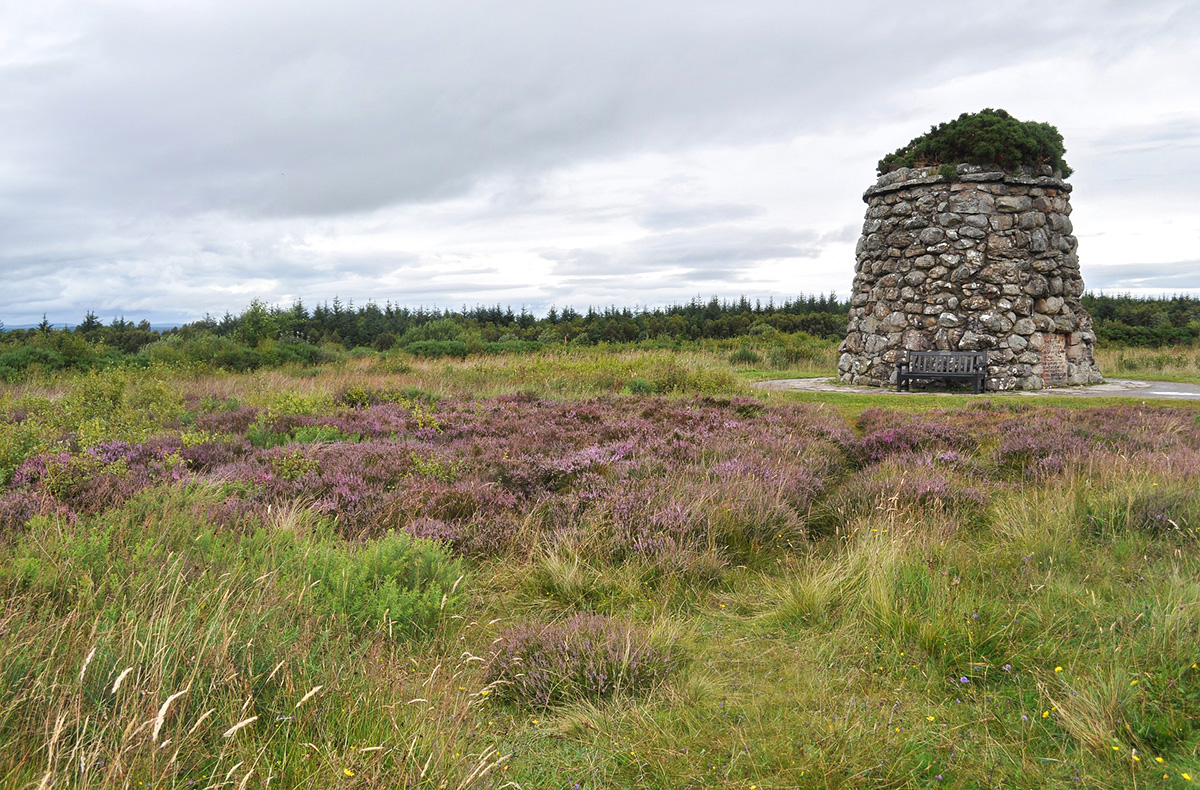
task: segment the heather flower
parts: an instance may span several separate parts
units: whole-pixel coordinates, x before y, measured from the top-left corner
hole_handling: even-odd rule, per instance
[[[19,490],[0,495],[0,538],[6,535],[22,531],[29,520],[42,511],[44,504],[42,497],[28,490]]]
[[[184,462],[177,452],[179,448],[176,440],[159,440],[136,444],[120,442],[105,442],[76,454],[65,452],[39,454],[27,458],[14,474],[11,487],[36,492],[59,503],[72,513],[95,513],[120,504],[138,492],[158,483],[179,481],[185,478]]]

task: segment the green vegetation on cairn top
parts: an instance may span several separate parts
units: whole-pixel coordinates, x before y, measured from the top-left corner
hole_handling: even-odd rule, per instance
[[[927,134],[917,138],[880,160],[877,171],[880,175],[905,167],[920,167],[959,164],[997,165],[1008,171],[1024,165],[1032,166],[1049,165],[1066,177],[1073,172],[1063,159],[1065,151],[1062,136],[1055,126],[1047,123],[1017,120],[1004,110],[986,108],[977,113],[964,113],[954,120],[933,126]]]

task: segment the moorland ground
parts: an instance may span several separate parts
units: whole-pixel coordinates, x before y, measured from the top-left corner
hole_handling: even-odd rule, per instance
[[[831,373],[832,351],[781,360],[735,346],[716,351],[577,349],[440,362],[371,353],[330,365],[231,374],[174,365],[63,376],[5,386],[0,409],[0,787],[379,787],[480,788],[1188,787],[1200,774],[1200,412],[1196,404],[1093,400],[768,393],[749,389],[747,381]],[[1105,372],[1197,380],[1197,352],[1101,352]]]

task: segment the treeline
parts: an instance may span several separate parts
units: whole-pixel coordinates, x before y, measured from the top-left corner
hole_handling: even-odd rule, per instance
[[[197,364],[238,371],[293,362],[307,364],[329,361],[360,348],[382,352],[401,351],[420,356],[464,356],[474,353],[507,353],[540,350],[548,346],[641,343],[665,345],[775,333],[801,333],[832,341],[844,336],[849,304],[832,294],[799,296],[782,302],[701,300],[656,309],[604,308],[585,311],[551,307],[544,316],[499,305],[450,310],[419,308],[369,302],[360,306],[335,300],[309,308],[299,300],[288,307],[270,306],[256,299],[243,313],[206,318],[174,329],[155,331],[145,321],[135,324],[120,317],[106,326],[91,312],[73,329],[55,329],[45,319],[39,327],[0,333],[0,378],[12,381],[31,371],[81,370],[118,365]]]
[[[804,331],[818,337],[839,338],[844,334],[849,304],[824,293],[776,303],[751,302],[744,297],[737,301],[701,300],[656,309],[590,308],[583,314],[570,307],[560,309],[552,306],[541,319],[523,307],[518,313],[512,307],[492,306],[463,307],[457,311],[370,304],[359,307],[336,300],[316,306],[310,311],[300,301],[287,308],[269,307],[257,301],[238,317],[227,314],[219,321],[209,318],[182,328],[180,332],[207,331],[219,336],[236,336],[253,345],[266,336],[291,337],[315,344],[335,343],[348,349],[366,346],[382,351],[423,341],[476,338],[483,343],[506,342],[573,343],[582,344],[725,339],[747,334],[757,322],[783,332]]]
[[[1155,297],[1135,297],[1128,295],[1098,295],[1088,293],[1081,300],[1093,319],[1098,339],[1101,345],[1155,347],[1192,344],[1200,341],[1200,298],[1182,295]]]
[[[415,308],[369,302],[359,306],[337,300],[309,308],[300,301],[283,308],[254,300],[244,312],[205,319],[159,332],[146,321],[135,323],[118,317],[106,325],[91,311],[72,329],[54,329],[45,319],[37,328],[0,331],[0,379],[14,381],[32,372],[79,370],[126,365],[193,364],[238,371],[290,363],[313,364],[334,360],[357,349],[436,356],[524,352],[564,346],[637,343],[659,345],[740,338],[766,343],[782,334],[835,342],[844,336],[849,304],[833,294],[799,296],[782,302],[708,299],[652,309],[590,308],[585,312],[552,306],[544,316],[499,305],[450,310]],[[1100,344],[1156,347],[1200,342],[1200,298],[1188,296],[1144,297],[1085,294],[1082,301],[1093,317]]]

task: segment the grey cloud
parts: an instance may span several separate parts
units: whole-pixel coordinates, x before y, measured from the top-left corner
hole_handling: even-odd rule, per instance
[[[1173,262],[1098,266],[1084,267],[1085,282],[1091,290],[1117,292],[1129,291],[1138,292],[1173,292],[1200,291],[1200,259]]]
[[[1091,139],[1091,144],[1099,154],[1110,154],[1122,152],[1184,147],[1188,148],[1200,145],[1200,119],[1192,118],[1178,118],[1164,123],[1127,125],[1107,130]]]
[[[821,234],[820,239],[820,243],[856,243],[861,233],[861,224],[857,223],[852,223],[843,226],[839,229]]]
[[[15,142],[36,150],[32,176],[69,185],[83,196],[140,209],[234,208],[256,214],[333,214],[368,209],[398,201],[435,199],[459,193],[488,173],[537,171],[581,157],[793,133],[822,127],[887,94],[890,88],[945,71],[983,70],[995,58],[1053,43],[1065,47],[1054,12],[1038,6],[1045,25],[1027,27],[1020,38],[977,36],[970,52],[941,47],[899,69],[878,69],[896,33],[922,12],[861,2],[830,9],[780,0],[736,8],[715,2],[664,2],[624,5],[485,1],[438,4],[363,2],[352,7],[278,0],[264,3],[141,10],[136,7],[68,8],[78,18],[79,42],[37,75],[13,73],[2,82]],[[939,35],[949,40],[1020,13],[979,1],[939,19]]]
[[[541,250],[541,256],[555,262],[554,273],[561,275],[581,275],[604,278],[676,268],[682,268],[693,275],[702,274],[741,272],[760,262],[779,259],[816,258],[821,252],[820,235],[813,231],[777,229],[760,230],[741,228],[709,228],[687,230],[648,235],[623,246],[599,249]]]
[[[634,217],[638,224],[648,230],[657,231],[670,230],[715,224],[760,216],[766,211],[762,206],[735,204],[699,204],[697,205],[665,205],[655,206],[639,213]]]
[[[467,0],[452,3],[382,0],[337,4],[323,0],[99,4],[70,0],[4,4],[0,16],[0,268],[8,287],[0,296],[0,317],[13,324],[59,310],[69,317],[97,307],[164,320],[240,307],[239,301],[296,293],[315,301],[352,287],[368,295],[399,287],[397,298],[444,298],[452,305],[475,293],[539,297],[553,288],[517,271],[488,285],[490,263],[454,284],[456,262],[440,273],[416,253],[354,255],[286,246],[321,223],[355,222],[359,232],[403,237],[403,229],[376,218],[391,209],[433,207],[496,183],[491,199],[462,210],[461,223],[508,240],[506,220],[519,219],[532,228],[506,251],[512,256],[539,243],[537,229],[575,223],[612,228],[635,220],[649,233],[636,242],[539,251],[586,294],[631,275],[660,278],[642,294],[677,294],[689,281],[742,286],[760,260],[803,259],[858,236],[854,225],[827,234],[747,228],[762,211],[756,200],[735,204],[710,195],[692,204],[671,189],[609,205],[558,205],[547,174],[620,159],[784,141],[806,134],[857,135],[915,114],[912,92],[1048,53],[1107,64],[1117,50],[1195,44],[1196,5],[1170,2],[961,2],[951,14],[936,2],[882,5],[865,0],[829,5],[773,0],[738,5],[714,0],[592,4],[525,0]],[[1194,193],[1193,180],[1177,175],[1196,168],[1195,123],[1181,114],[1180,123],[1162,130],[1134,128],[1099,134],[1094,146],[1108,171],[1103,179],[1081,170],[1077,191],[1133,188]],[[470,258],[446,230],[448,259]],[[971,45],[928,46],[930,39]]]

